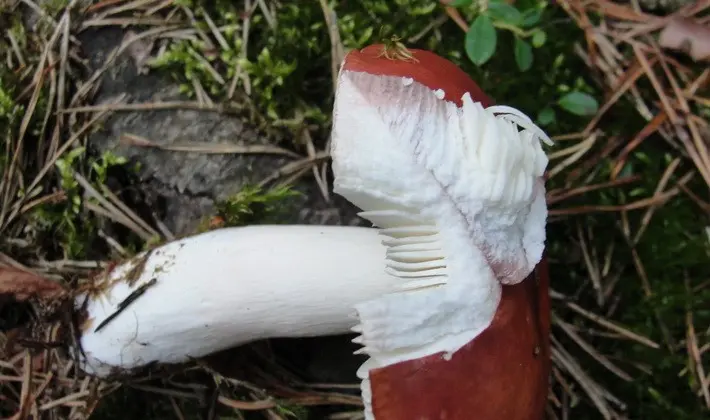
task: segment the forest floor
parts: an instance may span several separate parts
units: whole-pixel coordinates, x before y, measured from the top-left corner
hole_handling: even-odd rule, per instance
[[[710,417],[710,156],[707,150],[710,137],[710,2],[540,0],[439,2],[431,0],[298,1],[257,0],[200,2],[191,0],[0,0],[0,294],[12,288],[3,268],[16,267],[71,289],[102,268],[154,244],[217,226],[263,223],[359,224],[355,208],[332,194],[328,145],[335,77],[345,52],[396,37],[408,47],[430,49],[460,65],[498,103],[516,107],[535,120],[556,142],[549,150],[547,198],[550,213],[547,246],[551,272],[553,368],[547,413],[550,419],[697,419]],[[145,377],[126,383],[97,380],[81,374],[53,343],[58,339],[55,321],[45,320],[37,301],[0,300],[0,418],[97,418],[361,419],[356,369],[360,360],[352,356],[347,337],[255,343],[162,377]],[[16,340],[30,329],[35,340]]]

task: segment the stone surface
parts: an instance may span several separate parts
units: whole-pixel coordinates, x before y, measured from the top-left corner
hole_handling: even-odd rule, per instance
[[[202,218],[212,211],[215,201],[237,193],[245,183],[257,183],[291,160],[291,158],[273,155],[210,154],[187,152],[179,152],[123,145],[118,141],[124,133],[139,136],[161,145],[210,142],[244,145],[266,145],[266,139],[237,116],[197,110],[173,109],[144,111],[114,112],[106,119],[103,128],[90,136],[90,147],[99,153],[110,151],[140,165],[139,174],[140,188],[149,201],[162,208],[159,215],[163,222],[173,233],[180,235],[192,232]],[[185,100],[174,83],[158,74],[139,70],[129,47],[102,76],[100,88],[92,101],[96,104],[112,102],[121,95],[126,95],[123,102],[134,103]],[[296,210],[286,222],[316,224],[360,224],[364,222],[356,216],[357,209],[338,196],[330,204],[324,200],[311,177],[307,175],[294,186],[305,195],[294,202]],[[79,36],[89,67],[94,71],[103,65],[113,49],[120,45],[126,33],[116,27],[82,32]]]

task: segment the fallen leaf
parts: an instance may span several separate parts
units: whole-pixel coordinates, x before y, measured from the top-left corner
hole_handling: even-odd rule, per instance
[[[54,300],[65,296],[68,292],[58,283],[27,271],[11,267],[4,267],[0,266],[0,295],[8,295],[19,301],[25,301],[31,298],[37,298],[43,300]]]
[[[664,48],[681,51],[687,54],[695,61],[710,60],[710,27],[698,23],[692,19],[680,17],[676,17],[671,20],[665,28],[661,31],[659,39],[659,44]]]

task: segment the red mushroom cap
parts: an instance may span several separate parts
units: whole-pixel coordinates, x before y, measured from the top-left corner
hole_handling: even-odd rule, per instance
[[[474,102],[479,102],[486,108],[494,103],[473,80],[465,72],[452,62],[429,51],[416,49],[406,49],[411,55],[411,59],[388,58],[386,54],[389,47],[383,44],[374,44],[360,50],[354,50],[347,54],[341,69],[358,72],[363,72],[374,75],[408,77],[434,91],[440,89],[444,91],[444,99],[461,106],[462,102],[461,98],[468,91]]]
[[[549,342],[550,324],[549,281],[546,261],[544,255],[531,274],[517,285],[502,285],[502,296],[490,325],[468,343],[447,357],[440,353],[370,369],[368,373],[372,413],[377,420],[444,419],[509,420],[538,420],[543,418],[548,389],[548,379],[550,368],[550,347]],[[487,108],[494,103],[467,74],[452,62],[429,51],[405,48],[399,45],[376,44],[348,53],[341,70],[371,75],[407,78],[435,92],[438,97],[462,107],[464,94],[469,93],[472,100]],[[516,260],[499,259],[490,263],[497,273],[510,271],[510,267],[495,266],[514,264]],[[368,91],[368,99],[389,101],[393,98],[377,91]],[[533,267],[525,267],[527,273]]]

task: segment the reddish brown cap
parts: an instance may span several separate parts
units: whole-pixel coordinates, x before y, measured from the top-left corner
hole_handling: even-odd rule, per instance
[[[371,405],[375,419],[392,420],[436,419],[441,420],[539,420],[543,418],[548,389],[548,377],[550,369],[550,307],[548,287],[549,281],[546,261],[544,257],[533,273],[519,284],[502,286],[502,298],[489,327],[446,360],[441,353],[369,370]],[[463,95],[468,92],[472,99],[487,108],[494,103],[467,74],[452,62],[429,51],[377,44],[348,53],[341,69],[378,76],[393,76],[409,78],[433,91],[444,90],[444,99],[461,106]]]
[[[406,49],[407,53],[411,55],[411,59],[399,58],[389,58],[386,49],[395,47],[388,47],[383,44],[374,44],[360,50],[354,50],[346,55],[342,69],[376,75],[408,77],[432,90],[442,89],[445,94],[444,99],[462,106],[461,98],[468,91],[473,101],[479,102],[486,108],[494,103],[471,78],[461,69],[450,61],[429,51],[416,49]]]
[[[502,301],[490,326],[477,337],[446,360],[438,354],[369,371],[372,394],[372,408],[376,419],[394,420],[435,419],[457,420],[462,419],[491,420],[539,420],[543,418],[548,390],[548,377],[550,369],[550,304],[548,291],[549,279],[547,263],[544,257],[533,274],[519,284],[503,287]]]

